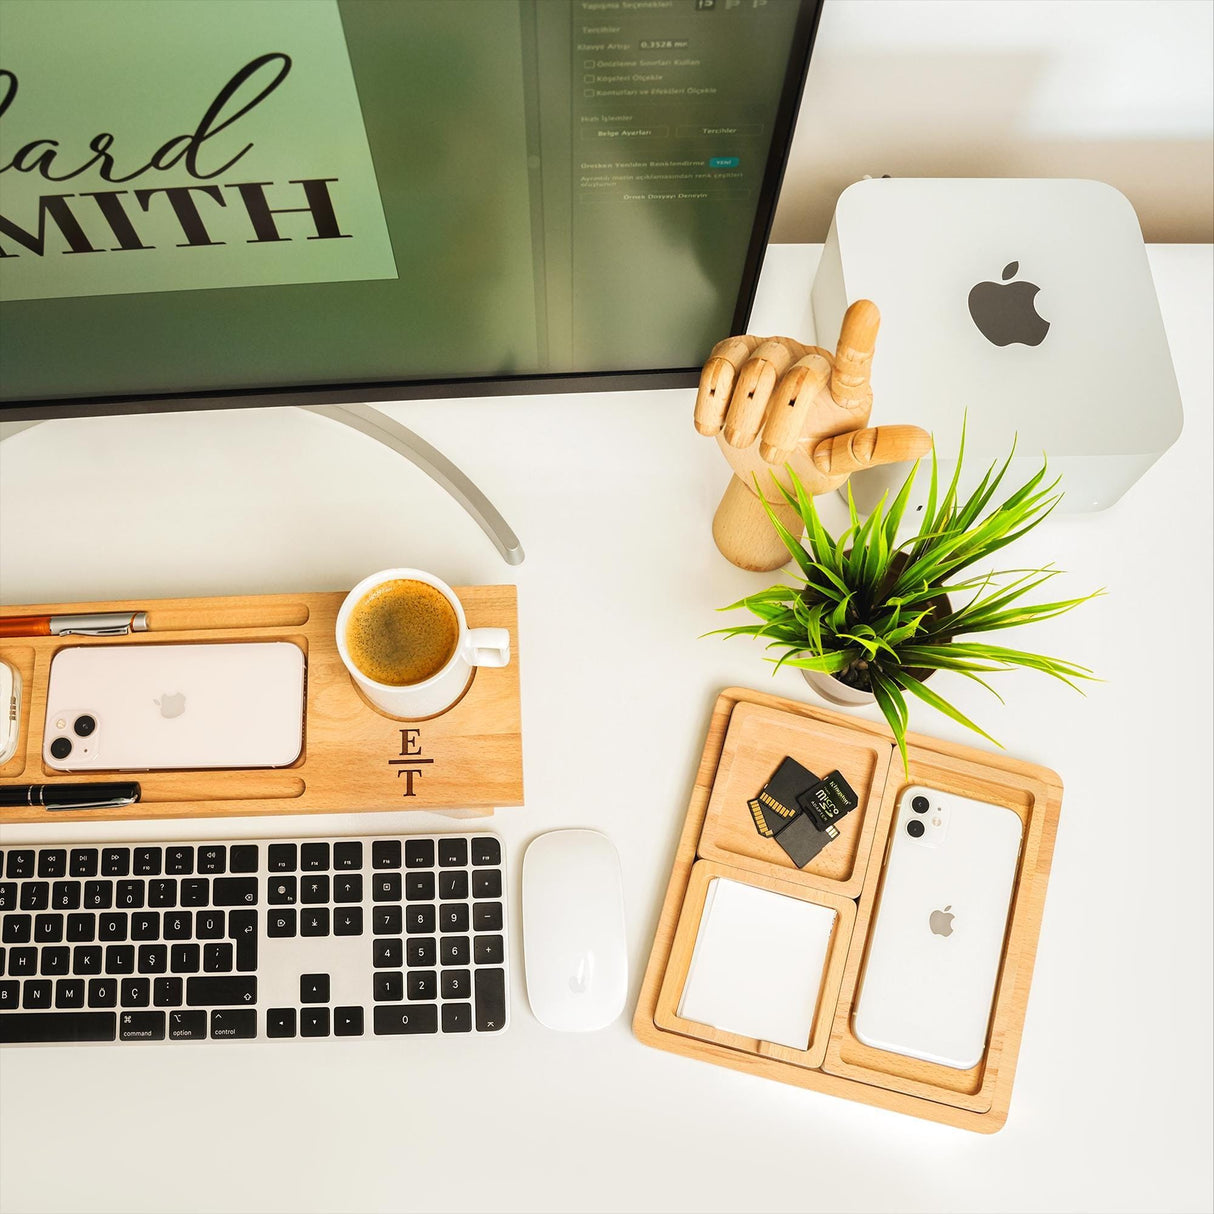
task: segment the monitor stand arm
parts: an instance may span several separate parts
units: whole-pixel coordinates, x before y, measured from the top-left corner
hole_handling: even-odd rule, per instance
[[[451,495],[478,524],[508,564],[517,565],[524,561],[524,553],[518,538],[495,507],[469,478],[438,450],[412,431],[371,406],[362,404],[301,406],[310,411],[357,430],[390,448],[414,464]],[[0,441],[41,423],[37,420],[0,423]]]

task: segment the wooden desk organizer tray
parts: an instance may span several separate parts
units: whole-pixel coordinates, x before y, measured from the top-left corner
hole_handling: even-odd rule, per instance
[[[635,1034],[648,1045],[792,1084],[980,1132],[995,1132],[1006,1122],[1061,802],[1062,784],[1054,772],[1021,761],[918,735],[907,735],[910,776],[905,776],[894,739],[885,725],[735,687],[722,693],[716,702],[633,1023]],[[908,784],[919,784],[1011,808],[1025,825],[984,1058],[973,1068],[963,1071],[864,1046],[852,1032],[852,1016],[898,798]],[[710,880],[725,877],[834,909],[836,918],[806,1050],[744,1038],[680,1018],[677,1012]],[[838,769],[856,792],[859,804],[840,824],[840,836],[799,871],[776,842],[757,834],[747,805],[787,754],[818,775]]]
[[[42,754],[49,670],[54,653],[64,646],[285,640],[305,651],[307,679],[303,750],[290,767],[250,770],[155,771],[132,774],[142,787],[141,801],[122,809],[53,813],[38,807],[0,808],[0,822],[207,817],[320,812],[428,809],[483,815],[523,801],[516,587],[503,585],[455,588],[471,627],[503,627],[511,634],[511,661],[503,668],[478,667],[463,697],[443,715],[419,721],[398,720],[371,709],[356,689],[337,653],[334,623],[345,592],[5,607],[4,614],[41,615],[147,610],[150,631],[123,637],[44,636],[0,639],[0,657],[19,669],[23,685],[18,751],[0,769],[0,784],[108,781],[114,773],[60,773],[45,767]]]

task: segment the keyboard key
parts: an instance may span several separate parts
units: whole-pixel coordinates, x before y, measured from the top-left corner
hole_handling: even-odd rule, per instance
[[[473,872],[472,887],[474,898],[498,899],[502,898],[502,878],[500,870],[494,869]]]
[[[148,883],[147,902],[148,907],[169,908],[177,906],[177,879],[169,877],[153,880]]]
[[[274,876],[267,878],[267,902],[271,905],[292,905],[296,903],[297,897],[296,879],[292,877],[284,877]]]
[[[177,1007],[182,1004],[184,984],[182,979],[178,977],[165,977],[153,979],[153,1004],[157,1007]]]
[[[432,901],[435,896],[435,885],[434,874],[430,872],[408,872],[405,878],[405,897],[407,901]]]
[[[300,977],[299,998],[301,1003],[328,1003],[330,999],[330,975],[325,974],[305,974]]]
[[[242,1006],[255,1004],[257,996],[257,980],[255,976],[226,975],[222,976],[193,976],[186,979],[186,1005],[191,1006]]]
[[[296,910],[288,908],[281,908],[267,913],[267,935],[272,938],[281,938],[292,937],[296,935]]]
[[[61,911],[71,911],[80,908],[82,893],[82,887],[79,881],[57,881],[52,886],[50,906],[54,909]]]
[[[159,939],[160,933],[160,914],[156,911],[145,911],[132,914],[130,920],[130,939],[138,941],[154,941]]]
[[[16,882],[0,882],[0,913],[12,911],[17,907],[18,889]]]
[[[194,850],[192,846],[173,845],[165,849],[164,866],[165,873],[182,876],[192,875],[194,871]]]
[[[188,911],[177,911],[165,913],[163,920],[163,939],[168,940],[189,940],[192,936],[193,917],[192,912]]]
[[[333,916],[333,932],[335,936],[354,936],[363,934],[363,912],[361,907],[346,907],[339,909],[335,909]]]
[[[192,1011],[173,1011],[168,1014],[168,1040],[205,1040],[207,1035],[207,1014],[204,1010]]]
[[[450,965],[466,966],[470,961],[470,953],[469,940],[467,936],[449,936],[441,938],[440,949],[441,964],[445,966]]]
[[[226,877],[212,880],[212,905],[218,907],[241,906],[250,906],[256,904],[258,895],[258,884],[256,878],[244,877]]]
[[[372,952],[372,961],[373,967],[378,969],[399,968],[403,967],[403,942],[399,939],[380,939],[375,941]]]
[[[268,1011],[266,1017],[266,1035],[270,1038],[292,1038],[296,1036],[296,1008],[273,1008]]]
[[[401,841],[396,839],[388,840],[380,839],[372,842],[372,867],[377,870],[390,869],[400,869],[402,861],[401,857],[402,853]]]
[[[499,1031],[505,1026],[506,1008],[505,973],[503,969],[497,968],[478,969],[474,972],[475,998],[476,1007],[475,1012],[476,1029],[481,1032]]]
[[[400,906],[375,906],[372,913],[373,932],[377,935],[400,935],[403,931],[403,923],[402,910]]]
[[[64,916],[56,914],[40,914],[35,916],[33,936],[34,942],[40,944],[57,943],[63,939]]]
[[[300,1010],[300,1028],[302,1037],[326,1037],[330,1035],[330,1012],[328,1008],[312,1007]]]
[[[295,872],[297,868],[297,846],[293,843],[269,844],[267,851],[267,868],[271,873],[280,872]]]
[[[37,973],[38,950],[32,947],[12,948],[9,953],[9,972],[12,977],[31,976]]]
[[[119,1017],[119,1039],[123,1041],[144,1040],[165,1040],[165,1013],[161,1011],[137,1011],[129,1012],[123,1011]]]
[[[118,982],[112,978],[99,978],[88,981],[88,1003],[90,1008],[112,1008],[116,1006],[118,995]]]
[[[67,872],[67,851],[63,849],[43,849],[39,852],[38,861],[38,876],[45,878],[64,877]]]
[[[385,874],[377,874],[372,881],[372,896],[374,902],[399,902],[401,898],[401,874],[393,872]]]
[[[329,867],[329,843],[322,842],[320,843],[306,843],[301,845],[300,852],[300,869],[306,871],[327,871]]]
[[[472,1031],[472,1008],[470,1003],[447,1003],[442,1006],[442,1027],[444,1033],[459,1033]]]
[[[467,903],[449,903],[442,906],[439,915],[440,930],[444,932],[467,932],[469,925],[469,909]]]
[[[338,903],[357,903],[362,901],[363,896],[361,875],[355,874],[342,874],[334,877],[333,884],[333,902]]]
[[[69,978],[61,978],[55,984],[55,1008],[67,1010],[83,1009],[85,1005],[85,999],[86,987],[83,979]]]
[[[362,866],[362,842],[340,842],[333,845],[333,866],[334,870],[351,871],[361,870]]]
[[[94,848],[77,848],[71,850],[69,857],[69,874],[74,877],[91,877],[97,874],[99,862],[99,851]]]
[[[435,908],[431,906],[409,906],[406,917],[406,931],[411,934],[420,933],[427,933],[435,931]]]
[[[478,902],[473,905],[473,926],[475,931],[501,931],[503,927],[503,912],[501,902]]]
[[[115,1040],[116,1018],[113,1013],[67,1012],[25,1013],[0,1015],[0,1043],[16,1044],[61,1042],[68,1043],[106,1042]]]
[[[19,904],[21,909],[27,911],[37,911],[47,909],[49,905],[50,885],[48,881],[26,881],[20,885]]]
[[[407,973],[406,978],[406,989],[408,1000],[433,1000],[437,998],[438,990],[437,973],[431,970],[420,970]]]
[[[375,1035],[397,1035],[430,1034],[438,1032],[438,1009],[436,1004],[403,1005],[374,1007],[373,1022]]]
[[[195,938],[202,940],[209,940],[220,939],[224,937],[225,923],[225,913],[221,910],[206,910],[197,912],[195,919]]]
[[[74,913],[67,916],[66,927],[66,939],[70,942],[90,942],[95,938],[96,918],[94,914],[88,913]]]
[[[106,880],[85,881],[83,901],[83,907],[92,910],[100,910],[107,909],[112,906],[113,890],[113,882]]]
[[[124,847],[103,849],[101,857],[101,872],[103,876],[117,877],[129,875],[130,869],[130,849]]]
[[[256,1037],[256,1009],[251,1009],[211,1011],[210,1024],[211,1038],[215,1040],[228,1039],[251,1039]]]
[[[504,962],[504,944],[503,937],[499,935],[475,936],[474,943],[474,959],[477,965],[488,964],[499,965]]]
[[[160,876],[162,869],[162,855],[160,847],[136,847],[133,852],[132,870],[135,875],[146,876]]]
[[[46,947],[41,950],[40,963],[41,973],[46,976],[67,975],[70,971],[71,952],[67,947]]]
[[[345,1006],[334,1009],[333,1019],[334,1033],[337,1036],[362,1036],[364,1031],[364,1014],[362,1006]]]
[[[109,912],[98,916],[98,939],[103,942],[110,941],[126,941],[128,931],[128,918],[126,912]]]
[[[437,951],[436,942],[433,937],[417,937],[409,939],[407,950],[408,965],[412,967],[421,966],[434,966],[437,962]]]
[[[201,946],[191,943],[172,945],[170,952],[170,962],[171,970],[175,973],[196,973],[201,967]]]
[[[106,973],[112,975],[122,975],[134,973],[135,965],[135,948],[130,945],[118,945],[112,944],[105,947],[105,965]]]
[[[210,879],[205,877],[182,879],[180,885],[180,906],[185,907],[195,907],[208,905],[210,901]]]
[[[439,897],[444,900],[459,899],[468,899],[468,875],[465,871],[453,870],[448,872],[440,872],[438,881]]]
[[[201,874],[223,874],[226,870],[226,861],[227,849],[225,845],[203,845],[198,848],[197,855],[197,871]]]
[[[251,972],[257,969],[258,949],[257,912],[249,910],[233,910],[228,913],[228,935],[235,943],[235,967],[238,972]]]
[[[403,975],[399,972],[377,972],[373,978],[373,997],[376,1002],[395,1001],[404,1000],[404,986]]]
[[[33,921],[29,914],[15,914],[11,913],[5,915],[0,923],[0,942],[7,944],[26,944],[31,940]]]
[[[121,983],[120,990],[120,999],[122,1007],[146,1007],[150,1004],[151,992],[151,983],[150,979],[140,977],[124,979]]]
[[[208,943],[203,946],[203,972],[208,973],[230,973],[234,966],[234,949],[230,943]]]
[[[36,855],[32,848],[8,851],[5,876],[11,879],[19,879],[28,878],[34,876]]]
[[[103,958],[103,950],[97,945],[81,945],[73,948],[72,963],[72,972],[77,975],[98,975],[102,974]]]
[[[53,983],[45,979],[35,979],[31,978],[24,981],[22,993],[23,997],[22,1002],[23,1008],[31,1010],[45,1009],[52,1007],[53,989]]]
[[[311,937],[329,936],[330,932],[330,913],[328,907],[313,907],[301,910],[299,918],[300,936]]]
[[[163,944],[149,945],[140,945],[138,950],[137,959],[139,972],[143,974],[162,974],[167,971],[169,951],[168,946]]]
[[[5,970],[5,963],[7,954],[7,950],[3,948],[0,948],[0,977],[3,977]]]
[[[259,850],[257,844],[233,844],[230,849],[229,856],[229,871],[234,874],[241,873],[255,873],[259,866]]]
[[[115,904],[121,909],[135,909],[142,908],[144,904],[144,893],[145,885],[144,881],[136,879],[122,880],[115,883]]]
[[[0,1011],[6,1011],[15,1009],[19,1006],[20,984],[17,980],[0,980]]]
[[[501,865],[501,848],[500,841],[492,836],[482,835],[473,837],[471,844],[473,866],[492,865]]]
[[[300,893],[301,901],[306,904],[327,904],[330,899],[330,890],[329,877],[325,875],[304,877],[300,883]]]
[[[411,839],[405,841],[404,855],[406,868],[430,868],[434,866],[435,858],[435,845],[433,840],[427,839]]]
[[[440,977],[440,989],[443,999],[471,999],[472,993],[471,971],[465,969],[443,970]]]
[[[438,861],[440,867],[465,867],[468,862],[468,849],[467,840],[463,838],[447,838],[439,840],[438,847]]]

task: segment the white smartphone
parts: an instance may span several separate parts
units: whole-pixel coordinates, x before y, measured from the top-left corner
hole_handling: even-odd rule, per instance
[[[306,661],[302,649],[290,642],[172,644],[143,643],[68,647],[57,651],[51,664],[42,755],[48,768],[64,771],[278,767],[293,763],[302,749]]]
[[[909,786],[900,796],[886,859],[878,907],[852,1026],[858,1039],[869,1046],[958,1069],[973,1068],[984,1056],[994,995],[1022,841],[1023,823],[1014,810],[921,786]]]

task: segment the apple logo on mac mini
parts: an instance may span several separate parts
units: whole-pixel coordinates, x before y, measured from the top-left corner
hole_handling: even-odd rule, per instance
[[[153,701],[159,706],[162,717],[170,719],[178,717],[185,711],[186,697],[181,693],[166,694]]]
[[[1035,348],[1043,341],[1051,324],[1036,312],[1035,298],[1040,289],[1038,285],[1026,281],[1010,282],[1020,270],[1018,260],[1005,265],[1001,282],[984,281],[977,284],[969,291],[968,302],[970,314],[978,330],[994,345],[1001,347],[1019,343]]]
[[[954,913],[949,913],[951,909],[951,903],[942,910],[933,910],[929,918],[929,925],[932,933],[944,937],[950,936],[954,929],[951,923],[955,917]]]

